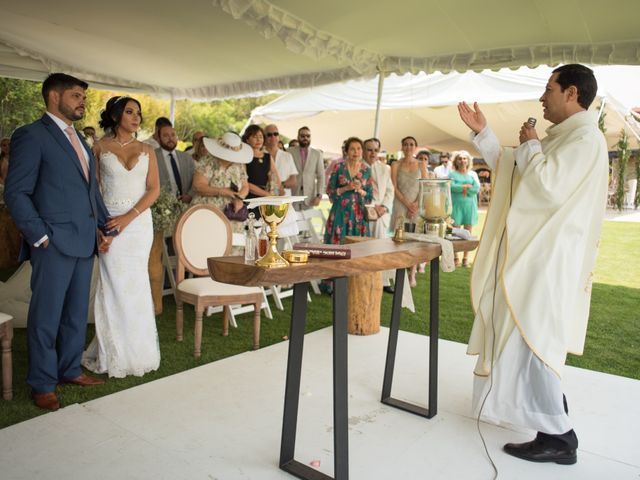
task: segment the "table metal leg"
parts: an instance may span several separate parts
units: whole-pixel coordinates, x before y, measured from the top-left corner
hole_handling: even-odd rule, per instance
[[[437,412],[438,339],[439,315],[439,260],[436,256],[430,263],[430,326],[429,349],[428,408],[423,407],[391,397],[391,393],[400,320],[401,298],[404,285],[404,269],[397,269],[396,274],[395,292],[393,300],[386,360],[381,400],[382,403],[428,418],[435,416]]]
[[[334,278],[333,309],[333,383],[334,405],[334,475],[336,480],[347,480],[349,475],[348,452],[348,350],[347,327],[347,277]]]
[[[295,460],[294,459],[302,361],[305,324],[306,320],[308,283],[296,284],[294,289],[291,326],[290,330],[288,359],[280,459],[280,468],[297,477],[306,480],[348,480],[348,375],[347,362],[348,358],[347,327],[347,277],[333,278],[333,397],[334,419],[334,477],[329,476]]]

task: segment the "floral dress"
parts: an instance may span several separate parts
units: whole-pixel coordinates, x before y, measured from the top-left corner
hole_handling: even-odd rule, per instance
[[[209,186],[221,188],[231,188],[232,182],[240,190],[248,181],[246,170],[244,164],[231,163],[227,168],[223,168],[219,160],[211,155],[206,155],[200,159],[196,167],[196,172],[204,176],[208,181]],[[215,206],[222,211],[231,201],[230,197],[222,196],[207,196],[196,194],[192,200],[192,204],[207,204]],[[230,221],[233,233],[239,233],[244,234],[244,222],[231,220]],[[233,247],[231,255],[241,255],[244,250],[242,247]]]
[[[361,179],[362,188],[366,193],[364,197],[352,190],[345,191],[339,196],[336,190],[350,183],[353,179],[349,173],[346,161],[335,166],[331,174],[327,187],[327,193],[332,202],[332,207],[326,225],[324,242],[328,244],[341,244],[345,236],[369,236],[369,225],[364,216],[365,205],[373,202],[373,185],[371,177],[371,168],[362,160],[355,178]]]

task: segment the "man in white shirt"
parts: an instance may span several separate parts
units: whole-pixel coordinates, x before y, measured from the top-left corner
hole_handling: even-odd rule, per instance
[[[321,199],[325,192],[324,169],[323,155],[321,151],[310,147],[311,135],[310,129],[305,126],[298,129],[298,146],[290,147],[288,151],[292,155],[297,170],[299,174],[296,185],[293,190],[293,194],[296,196],[302,195],[307,197],[304,201],[295,203],[294,207],[298,209],[309,209],[319,205]]]
[[[382,161],[378,157],[381,146],[379,139],[375,138],[370,138],[364,142],[364,158],[371,169],[371,178],[373,182],[373,205],[378,215],[378,219],[374,221],[370,221],[370,231],[373,237],[378,238],[386,238],[389,229],[390,217],[390,212],[393,205],[394,191],[389,165]],[[390,285],[390,279],[394,272],[384,271],[383,274],[383,290],[388,293],[394,293],[393,289]]]
[[[473,142],[494,174],[494,190],[471,280],[472,302],[476,314],[467,353],[478,355],[474,384],[474,408],[484,419],[517,425],[539,431],[534,441],[518,444],[508,443],[503,448],[507,454],[530,461],[572,464],[577,461],[578,440],[568,416],[568,407],[562,391],[561,377],[567,353],[582,354],[588,318],[593,272],[607,196],[608,156],[606,142],[598,127],[598,113],[587,111],[597,92],[597,81],[589,68],[575,64],[561,66],[553,71],[541,99],[545,118],[554,125],[546,130],[547,136],[540,141],[533,125],[526,123],[520,128],[520,146],[515,149],[501,147],[476,103],[473,109],[465,103],[459,104],[460,117],[474,133]]]
[[[442,152],[440,155],[440,162],[441,162],[439,166],[435,167],[434,172],[437,178],[448,178],[451,170],[451,160],[449,152]]]
[[[285,190],[285,195],[290,196],[293,188],[296,186],[298,173],[292,155],[284,151],[279,148],[279,140],[280,140],[278,127],[274,124],[270,124],[265,127],[265,146],[266,150],[275,161],[279,177]]]
[[[195,170],[195,163],[192,157],[187,153],[176,150],[177,142],[177,137],[174,127],[165,125],[160,127],[158,134],[158,138],[160,147],[155,150],[156,157],[158,160],[158,170],[161,187],[169,190],[173,193],[184,203],[190,203],[193,195],[192,188],[192,181]]]

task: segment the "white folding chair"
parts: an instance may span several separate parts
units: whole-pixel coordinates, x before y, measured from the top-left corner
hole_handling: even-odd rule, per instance
[[[325,228],[326,219],[322,211],[318,208],[313,208],[311,209],[301,210],[303,217],[308,223],[307,231],[309,235],[309,238],[312,243],[323,243],[323,236]]]

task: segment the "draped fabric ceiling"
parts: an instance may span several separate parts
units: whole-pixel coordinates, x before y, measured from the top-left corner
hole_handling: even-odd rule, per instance
[[[595,64],[640,64],[640,0],[532,0],[527,2],[459,0],[397,0],[390,2],[372,2],[368,0],[326,0],[314,2],[295,0],[217,0],[147,1],[113,0],[98,2],[82,0],[0,0],[0,76],[41,80],[51,71],[66,71],[90,82],[92,86],[144,92],[177,98],[209,99],[320,85],[357,78],[373,78],[378,72],[391,73],[445,72],[576,62]]]
[[[522,123],[530,117],[538,118],[537,129],[541,134],[551,124],[542,118],[542,109],[539,100],[553,68],[540,66],[533,69],[522,67],[515,71],[508,70],[441,74],[391,75],[385,79],[381,105],[379,137],[384,148],[393,152],[400,149],[400,139],[407,135],[414,135],[421,146],[443,150],[470,149],[469,130],[459,119],[456,106],[459,101],[478,102],[502,145],[510,145],[518,142],[518,132]],[[294,139],[299,127],[305,125],[312,130],[312,145],[327,152],[338,153],[345,134],[367,138],[373,135],[378,79],[356,80],[310,88],[294,90],[253,111],[251,121],[255,123],[276,123],[283,134]],[[637,148],[640,137],[640,124],[631,114],[632,107],[640,105],[640,66],[595,66],[594,70],[599,85],[598,96],[590,108],[598,111],[603,106],[607,142],[610,149],[614,150],[622,127],[628,132],[631,148]]]

